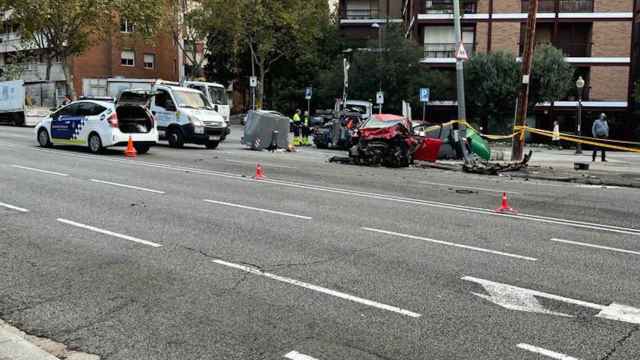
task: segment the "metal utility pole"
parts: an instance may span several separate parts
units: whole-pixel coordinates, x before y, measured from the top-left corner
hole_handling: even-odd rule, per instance
[[[520,94],[517,103],[517,110],[514,126],[524,126],[527,116],[530,78],[535,44],[536,20],[538,9],[538,0],[529,0],[528,18],[527,27],[527,32],[525,36],[524,51],[522,62],[522,75],[523,75]],[[524,140],[521,136],[515,136],[513,140],[511,161],[523,161]]]
[[[462,121],[466,121],[466,105],[465,98],[464,75],[464,59],[460,58],[457,57],[456,64],[457,91],[458,113],[458,120]],[[456,47],[456,53],[459,46],[464,46],[462,37],[461,26],[460,4],[460,0],[453,0],[454,22],[454,28]],[[455,141],[460,143],[463,156],[466,163],[469,159],[469,156],[465,142],[461,137],[465,138],[466,132],[465,125],[459,124],[457,130],[454,130],[454,137]]]

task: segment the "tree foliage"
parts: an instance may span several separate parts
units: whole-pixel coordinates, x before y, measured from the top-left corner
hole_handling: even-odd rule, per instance
[[[536,48],[536,50],[533,61],[533,67],[531,79],[531,87],[530,91],[531,95],[530,102],[531,106],[535,106],[536,103],[558,101],[565,97],[573,87],[573,78],[575,70],[571,64],[567,63],[561,50],[549,45],[543,45]]]
[[[147,35],[152,34],[161,16],[160,10],[164,5],[162,0],[138,0],[134,1],[124,0],[3,0],[4,8],[9,10],[12,20],[21,25],[20,32],[24,42],[33,45],[42,50],[48,65],[47,80],[52,59],[59,58],[63,60],[63,66],[68,86],[72,96],[76,96],[71,71],[71,58],[82,54],[92,45],[103,40],[113,32],[119,25],[117,14],[126,14],[126,18],[131,22],[136,24],[136,29],[139,33]]]

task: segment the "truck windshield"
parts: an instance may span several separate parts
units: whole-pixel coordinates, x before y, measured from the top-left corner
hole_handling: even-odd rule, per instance
[[[210,106],[204,95],[198,92],[174,91],[174,94],[178,107],[200,109],[209,109]]]
[[[211,100],[213,104],[218,105],[228,105],[228,100],[226,92],[224,88],[223,87],[219,87],[209,86],[208,89],[210,97]]]

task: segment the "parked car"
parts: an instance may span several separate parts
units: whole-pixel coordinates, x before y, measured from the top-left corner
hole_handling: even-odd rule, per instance
[[[105,148],[113,146],[125,146],[130,136],[139,155],[149,151],[150,147],[158,143],[158,134],[156,121],[147,107],[153,94],[145,91],[124,91],[116,102],[86,99],[74,102],[57,110],[38,123],[35,128],[35,137],[40,146],[47,147],[54,145],[70,145],[87,146],[90,152],[99,153]]]
[[[228,124],[220,114],[216,112],[205,96],[201,91],[189,88],[164,84],[158,84],[153,87],[156,94],[153,99],[151,109],[158,121],[158,128],[160,139],[166,139],[171,147],[181,148],[187,143],[204,145],[209,149],[216,149],[221,142],[225,140],[230,131]]]

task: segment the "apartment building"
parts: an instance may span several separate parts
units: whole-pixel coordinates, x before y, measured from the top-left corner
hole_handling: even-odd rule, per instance
[[[380,24],[388,22],[393,23],[403,23],[402,0],[340,0],[338,4],[341,31],[345,38],[365,44],[367,40],[376,39],[378,35],[378,30],[372,26],[375,24]]]
[[[142,39],[135,31],[135,25],[121,19],[119,29],[115,29],[106,39],[87,50],[84,54],[72,59],[71,71],[77,95],[106,95],[106,79],[117,77],[144,79],[163,79],[171,81],[178,81],[184,65],[184,59],[172,38],[167,34],[160,35],[151,41]],[[19,24],[14,23],[8,14],[2,14],[2,26],[0,36],[0,69],[9,64],[19,62],[23,71],[21,77],[28,85],[27,92],[36,101],[48,106],[59,104],[67,93],[66,80],[61,59],[56,59],[51,68],[50,81],[46,81],[46,63],[42,50],[31,44],[26,44],[21,40]]]
[[[577,68],[575,77],[582,76],[586,83],[583,93],[585,114],[588,118],[599,112],[605,112],[614,118],[626,114],[632,100],[635,79],[640,78],[637,64],[639,57],[632,54],[632,46],[636,55],[640,54],[638,0],[539,0],[536,40],[537,44],[549,43],[565,52],[567,61]],[[468,54],[507,51],[518,57],[522,55],[529,2],[525,0],[460,0],[462,13],[462,39]],[[390,2],[401,6],[402,21],[409,37],[424,47],[424,58],[420,61],[425,65],[451,72],[454,77],[456,43],[454,39],[452,0],[397,0]],[[553,104],[538,104],[535,116],[541,126],[547,126],[557,118],[565,129],[572,128],[577,107],[577,89],[567,98]],[[356,19],[352,19],[354,12],[348,10],[364,8],[370,1],[352,1],[346,0],[341,3],[341,28],[347,32]],[[455,102],[445,102],[433,105],[448,110],[449,116],[455,116]],[[363,19],[359,19],[358,23],[365,23],[367,12],[363,11]],[[372,5],[368,9],[378,9]]]

